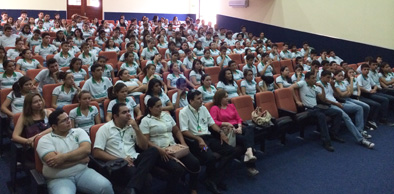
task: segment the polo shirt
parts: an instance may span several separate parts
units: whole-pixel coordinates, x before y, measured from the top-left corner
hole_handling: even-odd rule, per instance
[[[176,124],[176,123],[169,113],[162,111],[159,117],[155,117],[149,114],[146,116],[141,120],[141,124],[139,126],[143,134],[149,134],[149,141],[153,142],[156,145],[162,148],[168,147],[168,146],[176,144],[173,136],[172,129]]]
[[[39,55],[43,57],[44,60],[46,60],[46,56],[54,53],[58,50],[57,49],[54,45],[50,44],[46,47],[45,48],[42,44],[40,45],[35,47],[35,49],[34,53],[38,53]]]
[[[162,91],[162,92],[159,97],[162,103],[162,107],[168,106],[167,105],[167,104],[170,100],[168,96]],[[148,101],[152,96],[150,95],[146,95],[144,99],[144,102],[146,106]]]
[[[198,87],[198,89],[196,89],[202,93],[203,103],[212,102],[213,98],[213,97],[216,92],[217,91],[215,87],[211,85],[211,87],[210,85],[211,91],[209,91],[203,86]]]
[[[28,62],[24,59],[19,59],[17,62],[18,65],[20,65],[20,68],[22,71],[26,71],[32,69],[37,69],[38,65],[40,64],[38,60],[34,59],[32,59],[30,63]]]
[[[132,127],[127,125],[123,128],[116,127],[113,121],[113,119],[99,128],[97,132],[95,141],[94,148],[100,149],[115,157],[120,158],[124,158],[129,157],[135,160],[138,156],[140,154],[135,151],[136,140],[136,135]]]
[[[90,52],[96,56],[97,57],[99,53],[101,50],[101,49],[97,47],[92,47],[94,48],[90,48]]]
[[[28,40],[26,40],[30,46],[30,50],[32,50],[33,46],[37,46],[41,44],[42,43],[42,39],[40,36],[36,41],[33,37],[33,35],[32,35],[28,38],[26,39]]]
[[[105,38],[103,39],[105,40],[101,39],[99,36],[95,38],[95,42],[99,45],[102,46],[107,40],[107,38]]]
[[[205,74],[202,70],[202,74],[198,73],[197,73],[193,70],[192,70],[189,75],[189,78],[194,77],[196,77],[196,80],[199,84],[201,82],[201,78],[203,74]]]
[[[210,49],[211,55],[212,56],[219,56],[220,55],[220,51],[217,49],[214,50]]]
[[[13,84],[19,80],[19,78],[23,77],[23,74],[19,72],[14,71],[12,75],[9,77],[5,74],[7,73],[0,74],[0,89],[12,88]]]
[[[287,79],[282,76],[278,76],[276,79],[276,83],[278,84],[282,84],[284,88],[286,88],[292,85],[291,84],[291,83],[288,82]]]
[[[133,109],[134,111],[134,109],[137,105],[135,101],[134,101],[132,97],[126,97],[126,106],[130,109],[132,118],[134,119]],[[108,113],[112,113],[112,109],[114,105],[119,103],[118,99],[114,99],[110,101],[108,105],[107,110]]]
[[[350,84],[348,82],[346,85],[344,81],[338,82],[339,81],[335,81],[335,83],[334,87],[337,88],[342,92],[346,92],[348,88],[346,87]]]
[[[112,75],[111,75],[113,71],[113,69],[112,65],[108,64],[107,63],[104,67],[103,71],[103,75],[102,76],[107,78],[111,80],[112,79]],[[90,65],[88,69],[89,71],[90,73],[91,71],[91,67]]]
[[[272,91],[272,93],[275,89],[274,83],[270,83],[272,84],[266,85],[267,87],[267,91]],[[265,82],[263,81],[265,80],[261,80],[258,84],[259,84],[259,87],[264,87]]]
[[[236,68],[235,72],[231,72],[233,73],[233,79],[237,81],[238,80],[240,80],[244,78],[243,76],[243,72],[237,69]]]
[[[189,105],[185,107],[180,111],[179,119],[180,121],[179,125],[182,132],[183,131],[189,131],[194,135],[200,136],[203,135],[209,135],[211,134],[209,130],[208,131],[208,127],[213,126],[211,125],[216,124],[205,106],[201,106],[198,110],[198,111]]]
[[[134,61],[137,62],[139,59],[139,57],[137,53],[135,52],[133,52],[134,57]],[[119,61],[125,61],[124,57],[125,53],[123,53],[119,59]],[[147,59],[145,60],[149,60],[151,59]]]
[[[148,83],[150,79],[149,80],[148,76],[145,76],[143,79],[142,83],[144,84],[148,84]],[[163,80],[162,77],[161,78],[158,74],[154,74],[154,78],[155,78],[162,81]]]
[[[205,47],[209,47],[209,45],[213,40],[213,38],[209,39],[209,40],[205,37],[203,37],[199,39],[202,43],[202,47],[205,48]]]
[[[170,80],[171,84],[172,87],[176,87],[176,83],[179,78],[182,78],[186,80],[186,78],[183,74],[179,74],[178,77],[174,74],[168,74],[167,79],[168,80]]]
[[[374,85],[377,85],[380,90],[382,88],[380,84],[380,77],[382,77],[382,74],[378,73],[377,71],[373,72],[374,71],[370,70],[368,75],[374,83]]]
[[[193,61],[197,58],[192,57],[192,59],[189,59],[189,57],[185,57],[183,61],[183,65],[185,65],[187,69],[192,69],[193,63]]]
[[[356,79],[358,83],[358,85],[368,91],[370,91],[373,89],[371,88],[375,86],[375,85],[374,81],[368,76],[369,77],[364,77],[364,75],[360,74],[362,75],[359,75]]]
[[[303,59],[303,56],[301,52],[299,51],[295,51],[297,52],[291,52],[292,55],[291,58],[302,57]]]
[[[127,87],[132,86],[139,86],[138,82],[139,80],[135,78],[130,79],[129,81],[125,81],[119,80],[115,83],[115,85],[119,83],[124,83]],[[142,92],[133,92],[129,93],[129,96],[138,96],[142,94]]]
[[[70,52],[67,53],[67,56],[64,55],[63,52],[58,52],[60,53],[57,53],[54,57],[58,63],[60,67],[69,67],[71,61],[74,57],[70,54]]]
[[[112,82],[107,78],[106,77],[102,77],[100,82],[97,82],[95,79],[94,81],[93,77],[86,81],[82,89],[82,90],[86,90],[90,92],[94,99],[98,99],[103,97],[107,97],[107,89],[112,86]]]
[[[85,38],[85,39],[93,36],[94,30],[89,29],[88,31],[82,30],[83,38]]]
[[[280,61],[281,57],[280,59],[280,54],[274,54],[272,51],[269,55],[270,58],[274,60]]]
[[[234,48],[233,50],[236,54],[240,54],[245,53],[245,50],[241,48],[240,49]]]
[[[137,71],[139,67],[139,65],[134,61],[133,60],[133,64],[129,64],[126,62],[121,65],[120,70],[125,69],[129,71],[129,75],[137,75]]]
[[[298,81],[297,84],[299,88],[301,100],[304,106],[311,107],[313,107],[317,105],[317,101],[316,99],[317,95],[322,93],[322,91],[317,88],[318,87],[314,85],[312,86],[308,86],[306,82],[307,81]]]
[[[242,71],[244,72],[246,70],[250,70],[248,69],[252,70],[254,78],[255,77],[257,76],[257,69],[255,65],[250,65],[246,64],[243,68]]]
[[[293,82],[296,82],[297,80],[296,73],[294,73],[291,78],[292,83]],[[302,72],[301,75],[300,81],[301,81],[305,80],[305,76]]]
[[[74,121],[75,128],[76,127],[82,128],[87,134],[89,134],[91,126],[95,125],[95,116],[99,114],[98,110],[96,106],[89,106],[89,111],[87,115],[82,114],[82,113],[79,106],[71,110],[69,115],[70,119]]]
[[[219,64],[224,60],[223,66],[224,67],[228,66],[228,64],[231,60],[231,58],[227,55],[226,54],[225,59],[223,59],[222,60],[222,56],[218,56],[216,60],[217,62],[217,64]]]
[[[156,65],[154,62],[155,61],[149,60],[146,64],[146,65],[150,64],[154,64],[156,66],[155,73],[161,74],[159,73],[161,73],[163,68],[164,68],[164,65],[160,62],[159,61]]]
[[[15,60],[20,54],[20,52],[15,49],[9,49],[7,52],[7,57],[13,60]]]
[[[89,55],[84,55],[86,54],[82,53],[77,57],[82,60],[82,65],[87,65],[92,66],[97,59],[96,55],[94,55],[96,54],[90,51],[88,54]]]
[[[118,52],[116,53],[120,52],[120,49],[117,47],[115,46],[111,48],[106,47],[108,48],[105,48],[105,52],[106,51]]]
[[[74,70],[68,69],[67,72],[71,72],[72,73],[74,77],[74,81],[77,86],[79,86],[80,82],[84,80],[85,80],[85,75],[86,77],[87,73],[85,69],[81,68],[80,71],[76,72]]]
[[[54,84],[56,83],[52,76],[48,75],[50,74],[50,70],[48,69],[42,69],[37,75],[35,78],[36,82],[40,83],[38,88],[40,92],[41,92],[44,85],[49,84]]]
[[[144,48],[141,54],[141,55],[145,60],[149,60],[150,59],[154,56],[159,53],[157,49],[154,46],[152,50],[151,50],[147,47],[145,48]]]
[[[256,82],[254,80],[250,81],[245,80],[241,81],[241,87],[245,88],[246,94],[250,96],[254,101],[254,97],[256,93]]]
[[[20,96],[22,97],[17,97],[15,96],[13,91],[11,92],[7,95],[7,98],[11,100],[11,109],[13,114],[19,113],[23,111],[23,107],[25,96],[23,95]]]
[[[43,159],[48,153],[52,152],[63,153],[67,153],[75,150],[79,148],[81,143],[86,142],[91,143],[90,138],[84,130],[80,128],[73,128],[69,130],[69,131],[66,137],[60,136],[52,132],[45,135],[39,141],[36,149],[38,154],[40,158],[43,163],[43,167],[42,171],[44,176],[49,179],[61,178],[74,176],[78,174],[82,171],[87,168],[87,164],[83,164],[79,163],[67,168],[55,168],[49,167]]]
[[[273,76],[273,67],[270,65],[269,65],[266,70],[264,74],[264,76]],[[257,69],[258,67],[258,72],[264,71],[263,70],[265,66],[265,64],[263,64],[262,62],[258,64]]]
[[[318,82],[322,85],[323,85],[325,93],[325,95],[326,99],[327,99],[334,102],[339,102],[335,99],[334,95],[334,91],[333,88],[332,88],[330,83],[327,83],[325,84],[321,81]]]
[[[8,37],[3,34],[4,35],[0,37],[0,45],[4,47],[15,47],[15,43],[17,38],[20,38],[20,36],[15,34],[12,34]]]
[[[52,96],[57,96],[57,100],[56,105],[61,107],[65,105],[72,104],[72,102],[74,98],[78,91],[73,87],[71,87],[70,91],[67,93],[64,89],[64,84],[59,86],[55,87],[52,93]]]
[[[83,43],[86,41],[82,39],[78,39],[75,37],[73,37],[73,41],[75,45],[76,44],[79,48],[82,44]]]
[[[162,43],[158,43],[157,46],[159,48],[168,48],[168,42],[164,42],[162,45]],[[189,47],[190,47],[190,46],[189,45]]]
[[[342,62],[344,61],[339,57],[337,56],[331,57],[331,56],[328,58],[329,62],[335,61],[338,65]]]
[[[215,65],[214,60],[212,57],[209,57],[208,59],[204,57],[202,57],[201,60],[202,65],[206,67],[213,67]]]
[[[237,92],[238,86],[236,82],[234,80],[233,84],[229,84],[225,85],[222,81],[219,81],[216,87],[218,88],[216,89],[224,89],[228,94],[228,96],[231,100],[231,98],[239,96]]]
[[[353,78],[353,95],[359,95],[358,92],[358,86],[359,88],[358,82],[356,78]],[[346,81],[345,79],[344,84],[346,87],[350,85],[350,84],[347,79]]]
[[[181,96],[180,98],[179,107],[184,107],[188,105],[189,105],[187,98],[187,90],[186,93],[183,98]],[[175,104],[176,102],[178,93],[176,91],[172,96],[172,103]]]

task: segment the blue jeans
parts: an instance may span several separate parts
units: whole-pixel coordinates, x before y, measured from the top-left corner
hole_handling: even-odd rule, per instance
[[[51,179],[47,181],[48,191],[51,194],[75,194],[77,190],[85,193],[104,194],[113,194],[114,192],[112,188],[112,184],[104,177],[95,171],[95,170],[88,168],[85,169],[78,174],[74,176],[70,177]]]
[[[351,107],[354,105],[349,104],[348,105],[348,102],[342,104],[344,108],[342,109],[337,106],[333,105],[332,104],[331,108],[338,110],[342,112],[342,118],[344,121],[347,128],[352,134],[356,139],[359,143],[363,138],[360,132],[357,128],[353,123],[351,119],[346,112],[347,111],[353,112],[356,113],[356,118],[358,113],[359,115],[361,112],[361,122],[363,122],[363,114],[362,116],[363,111],[361,107],[355,108]],[[357,121],[360,122],[360,120]],[[362,126],[364,126],[363,123]],[[361,130],[363,129],[362,127]],[[359,122],[358,124],[360,124]]]
[[[351,102],[357,105],[362,107],[363,111],[364,119],[364,123],[365,125],[366,121],[368,121],[368,119],[370,111],[370,106],[366,103],[362,102],[362,101],[350,98],[346,98],[347,103],[348,102]]]
[[[318,121],[318,126],[320,130],[321,138],[323,142],[328,143],[330,142],[329,130],[328,127],[326,117],[327,116],[331,117],[332,122],[331,129],[331,130],[335,135],[339,130],[341,122],[341,112],[333,108],[323,109],[316,107],[307,110],[309,115],[316,118]]]

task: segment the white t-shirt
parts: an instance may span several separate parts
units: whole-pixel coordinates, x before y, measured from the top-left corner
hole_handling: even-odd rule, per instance
[[[23,111],[23,107],[25,96],[23,95],[20,96],[22,97],[17,97],[15,96],[13,91],[11,92],[7,95],[7,98],[11,100],[11,109],[13,114],[19,113]]]
[[[86,77],[87,73],[85,69],[81,68],[79,72],[74,72],[74,70],[67,70],[67,72],[71,72],[73,75],[74,77],[74,81],[78,87],[81,81],[85,80],[85,75]]]
[[[275,89],[274,83],[270,83],[272,84],[268,84],[267,87],[267,91],[272,91],[272,93]],[[263,81],[265,80],[261,80],[258,84],[259,84],[259,87],[263,87],[265,82]]]
[[[269,65],[266,70],[264,74],[264,76],[273,76],[273,67],[270,65]],[[264,69],[265,65],[264,63],[263,65],[262,61],[260,64],[259,62],[257,69],[258,67],[258,71],[260,72]]]
[[[208,58],[208,59],[204,57],[202,57],[201,60],[202,65],[206,67],[213,67],[215,65],[214,60],[212,57]]]
[[[162,111],[160,116],[159,118],[152,116],[149,114],[146,116],[141,120],[141,124],[139,126],[140,129],[143,134],[149,134],[149,141],[153,142],[156,145],[162,148],[168,147],[168,146],[176,144],[174,138],[173,139],[172,128],[177,124],[174,120],[171,116],[171,115],[166,112]]]
[[[235,72],[231,72],[233,73],[233,75],[234,80],[237,80],[235,81],[240,80],[244,78],[243,76],[243,72],[237,69],[236,68]]]
[[[208,91],[204,86],[200,86],[197,90],[199,90],[202,94],[203,101],[204,103],[211,102],[212,102],[213,98],[213,97],[216,92],[217,91],[215,87],[211,85],[211,87],[210,85],[211,91]]]
[[[291,85],[292,84],[288,82],[287,79],[283,78],[282,76],[278,76],[276,79],[276,83],[278,84],[282,84],[284,88],[290,87]]]
[[[70,65],[71,61],[71,60],[75,57],[68,52],[68,55],[66,56],[64,56],[62,52],[58,53],[54,56],[54,57],[58,63],[59,65],[59,67],[68,67]]]
[[[168,80],[170,80],[171,84],[172,87],[176,87],[176,83],[179,78],[182,78],[186,80],[186,78],[183,74],[179,74],[178,77],[174,74],[168,74],[167,79]]]
[[[103,97],[107,97],[107,89],[112,86],[112,82],[107,78],[106,77],[102,77],[101,82],[97,82],[92,77],[86,81],[82,89],[83,90],[89,91],[94,99],[98,99]]]
[[[16,34],[12,34],[8,37],[4,35],[0,37],[0,45],[4,47],[4,48],[7,47],[15,47],[15,43],[17,38],[20,38],[20,36]]]
[[[360,75],[356,78],[358,85],[368,91],[371,91],[373,86],[375,86],[374,82],[371,78],[370,76],[366,77],[365,78],[362,74]]]
[[[183,98],[181,96],[180,98],[179,107],[184,107],[188,105],[189,105],[187,98],[187,91]],[[177,98],[178,93],[177,92],[173,94],[172,97],[172,103],[175,105]]]
[[[82,53],[77,57],[82,60],[82,64],[85,65],[87,65],[92,66],[97,59],[97,58],[93,52],[89,52],[89,53],[90,54],[86,55],[83,53]]]
[[[120,68],[120,70],[125,69],[129,71],[129,75],[137,75],[137,71],[139,67],[137,63],[135,62],[132,63],[134,64],[129,64],[125,62],[125,63],[122,64]]]
[[[297,84],[299,88],[301,100],[304,106],[311,107],[313,107],[317,105],[317,98],[316,100],[317,95],[322,93],[322,92],[317,86],[313,85],[312,87],[307,85],[306,81],[298,81]]]
[[[57,100],[56,105],[62,107],[65,105],[72,104],[72,102],[74,98],[78,91],[74,88],[72,87],[68,93],[64,90],[64,85],[60,85],[55,88],[54,89],[52,93],[53,96],[57,96]]]
[[[226,55],[223,63],[223,67],[229,66],[228,65],[228,64],[231,60],[231,58],[227,55]],[[223,60],[221,56],[220,56],[215,60],[217,60],[217,64],[220,64]]]
[[[43,47],[42,43],[41,45],[36,46],[35,49],[34,53],[38,53],[39,55],[43,57],[44,60],[46,60],[47,55],[54,54],[57,50],[57,49],[54,45],[50,44],[46,47]]]
[[[0,75],[0,89],[12,88],[12,85],[19,80],[19,78],[23,77],[23,74],[19,72],[14,71],[14,72],[9,78],[5,73],[1,74]]]
[[[257,69],[255,65],[250,65],[250,67],[247,63],[243,68],[242,71],[244,71],[248,69],[252,70],[254,77],[258,76],[257,75]]]
[[[154,46],[152,50],[147,47],[145,48],[144,48],[141,54],[141,55],[145,60],[149,60],[150,59],[154,56],[159,53],[157,49]]]
[[[70,119],[74,121],[75,127],[78,127],[83,129],[84,130],[89,134],[90,131],[89,131],[92,126],[95,125],[95,118],[99,113],[99,112],[96,106],[89,106],[89,111],[87,115],[82,114],[82,113],[79,107],[77,107],[71,110],[69,115]]]
[[[231,98],[239,96],[237,92],[238,86],[236,82],[234,80],[233,84],[229,84],[225,85],[222,81],[219,81],[217,85],[217,89],[224,89],[228,94],[228,96],[231,100]]]
[[[54,84],[56,83],[52,76],[49,75],[50,73],[49,69],[42,69],[37,75],[35,78],[36,82],[39,82],[39,86],[38,88],[40,92],[41,92],[44,85],[49,84]]]
[[[34,59],[32,59],[30,63],[28,62],[24,59],[19,59],[17,62],[18,65],[20,65],[20,68],[22,71],[26,71],[32,69],[37,69],[38,65],[40,64],[38,60]]]
[[[159,97],[162,103],[162,107],[168,106],[167,105],[167,104],[170,100],[168,96],[164,93],[161,93]],[[150,95],[146,95],[144,99],[145,106],[146,105],[147,105],[148,100],[152,97]]]
[[[132,118],[134,119],[133,109],[134,111],[134,109],[137,105],[135,101],[134,101],[132,97],[126,97],[126,106],[130,109]],[[112,109],[115,104],[119,103],[118,99],[114,99],[110,101],[108,105],[107,110],[108,113],[112,113]]]
[[[15,60],[20,54],[20,52],[15,49],[9,49],[7,52],[7,57],[11,59],[11,60]]]
[[[245,90],[247,95],[251,96],[254,101],[254,97],[257,91],[256,90],[256,82],[253,80],[250,82],[246,80],[242,80],[244,81],[241,81],[241,87],[247,89]]]

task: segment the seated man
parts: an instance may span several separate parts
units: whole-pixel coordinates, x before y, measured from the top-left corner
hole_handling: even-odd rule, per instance
[[[87,163],[89,162],[89,155],[91,151],[91,146],[89,137],[83,129],[79,128],[71,128],[71,122],[67,114],[62,110],[56,110],[49,115],[49,124],[52,128],[52,132],[45,135],[39,140],[37,147],[38,154],[43,163],[43,174],[47,181],[49,193],[60,193],[65,194],[67,193],[74,194],[77,190],[85,193],[108,194],[114,193],[110,182],[104,177],[92,169],[87,167]]]
[[[155,147],[148,148],[148,142],[144,135],[143,135],[135,121],[131,118],[130,109],[123,103],[116,103],[112,109],[112,120],[103,125],[97,132],[94,146],[93,155],[96,158],[105,161],[114,160],[120,158],[124,158],[129,164],[125,170],[117,171],[111,173],[111,180],[124,185],[127,185],[125,189],[124,193],[133,193],[137,192],[150,193],[146,189],[150,189],[150,175],[149,173],[156,163],[160,156],[158,151]],[[136,153],[136,145],[144,151],[141,153]]]
[[[323,143],[324,148],[332,153],[335,150],[331,144],[328,127],[326,119],[326,115],[332,118],[332,131],[338,131],[340,126],[341,120],[341,112],[337,110],[329,108],[325,109],[326,108],[319,108],[317,105],[317,101],[316,97],[319,97],[320,100],[324,101],[325,97],[324,91],[317,89],[322,85],[316,85],[316,77],[313,72],[307,72],[305,75],[305,80],[298,82],[289,87],[293,89],[293,96],[296,102],[297,106],[304,106],[309,113],[308,114],[317,118],[318,123],[317,123],[320,130],[321,136]],[[301,101],[297,95],[295,95],[294,89],[298,88],[300,93]],[[335,135],[332,136],[333,140],[343,141]]]
[[[185,137],[193,139],[199,143],[189,146],[193,155],[200,159],[201,163],[205,163],[207,167],[206,169],[207,177],[205,182],[209,190],[213,193],[220,193],[217,187],[225,190],[226,188],[222,181],[226,168],[235,156],[234,148],[227,144],[228,138],[216,124],[205,106],[202,106],[202,95],[200,91],[197,90],[188,92],[187,97],[189,104],[180,111],[179,119],[181,131]],[[221,160],[220,165],[216,166],[216,159],[212,152],[218,152],[221,156]],[[214,137],[208,129],[209,127],[220,136],[220,140]]]
[[[59,68],[58,62],[53,58],[52,58],[47,61],[47,65],[48,69],[42,69],[33,80],[33,85],[36,85],[36,83],[39,83],[38,90],[40,92],[42,92],[43,86],[47,84],[53,84],[61,82],[58,80]]]

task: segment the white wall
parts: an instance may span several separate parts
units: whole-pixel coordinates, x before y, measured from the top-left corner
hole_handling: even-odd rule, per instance
[[[394,13],[392,10],[394,7],[394,0],[332,0],[328,1],[316,0],[249,0],[249,8],[233,8],[228,5],[228,0],[220,0],[220,5],[217,10],[217,14],[240,18],[272,25],[291,29],[334,37],[338,38],[387,48],[394,49]]]
[[[148,13],[165,13],[186,14],[191,13],[192,5],[190,2],[194,0],[131,0],[103,0],[103,6],[104,12],[125,12]]]
[[[6,9],[27,10],[45,10],[62,11],[66,11],[67,9],[67,0],[37,0],[39,1],[31,0],[1,0],[0,5],[1,5],[0,9]]]

